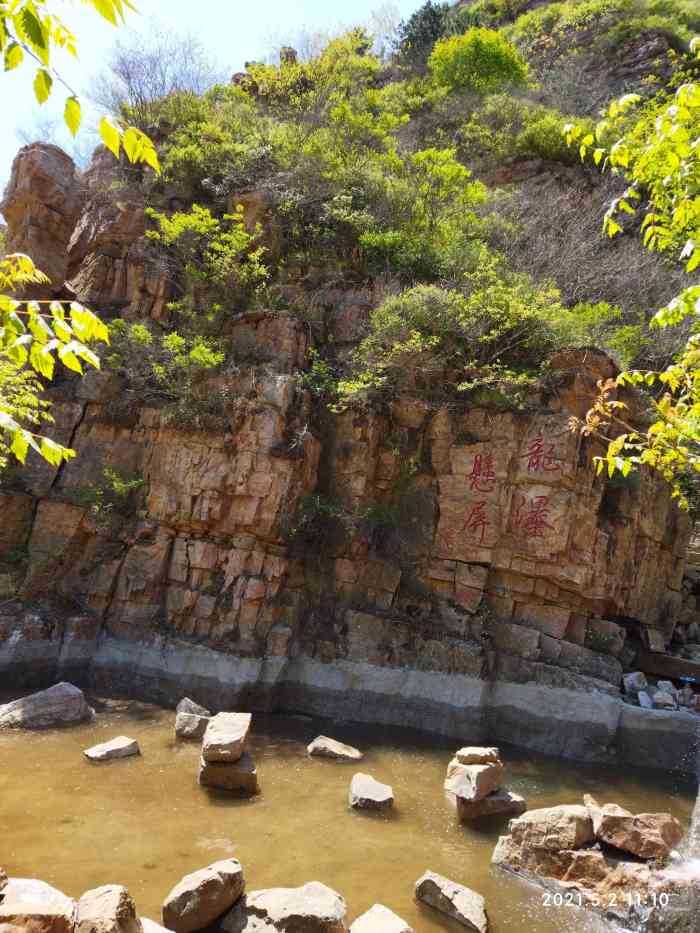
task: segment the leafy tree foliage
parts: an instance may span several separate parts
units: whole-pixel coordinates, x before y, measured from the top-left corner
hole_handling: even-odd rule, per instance
[[[461,35],[443,39],[436,43],[429,60],[430,71],[436,83],[451,90],[472,90],[482,94],[495,91],[507,85],[522,85],[526,83],[528,71],[527,66],[517,49],[498,31],[476,27]]]
[[[397,30],[396,53],[399,60],[412,67],[419,68],[425,65],[435,43],[449,31],[450,25],[450,7],[447,2],[439,3],[428,0],[409,19],[400,23]]]
[[[95,315],[74,301],[67,310],[62,302],[22,302],[10,296],[28,285],[42,284],[47,279],[34,265],[30,257],[14,254],[0,259],[0,466],[10,453],[23,464],[30,448],[56,466],[75,453],[30,429],[49,419],[46,404],[39,399],[40,377],[52,379],[56,358],[69,369],[82,373],[82,363],[97,367],[100,362],[87,343],[107,339],[107,330]],[[65,102],[64,121],[74,136],[82,123],[80,101],[54,68],[55,52],[62,51],[77,58],[77,41],[71,31],[53,11],[49,0],[0,0],[0,48],[6,72],[15,69],[28,57],[36,63],[33,88],[39,106],[46,102],[57,84],[62,84],[70,92]],[[157,153],[150,139],[135,127],[123,127],[105,117],[100,124],[100,134],[106,146],[117,156],[123,151],[131,162],[144,162],[159,172]],[[116,26],[131,6],[127,0],[85,0],[95,11]]]
[[[685,263],[687,274],[697,273],[700,261],[700,83],[690,81],[681,85],[671,96],[661,95],[643,105],[638,95],[629,95],[611,103],[606,115],[592,133],[584,133],[579,126],[566,127],[568,142],[578,145],[582,159],[589,154],[597,165],[625,175],[630,183],[626,191],[612,203],[603,223],[609,238],[623,234],[622,215],[633,215],[642,204],[644,216],[641,226],[644,245],[650,250],[666,253]],[[697,332],[697,321],[700,314],[700,284],[692,284],[657,313],[652,323],[658,327],[669,327],[691,319],[691,335],[679,358],[663,371],[628,371],[602,386],[601,395],[582,428],[609,441],[606,454],[598,462],[599,471],[606,467],[610,477],[618,470],[627,476],[631,470],[645,464],[655,469],[674,485],[674,494],[686,503],[682,482],[688,471],[700,472],[700,336]],[[650,401],[653,421],[645,432],[629,424],[624,405],[615,397],[617,384],[648,386],[656,393]],[[700,40],[694,40],[692,49],[700,57]]]

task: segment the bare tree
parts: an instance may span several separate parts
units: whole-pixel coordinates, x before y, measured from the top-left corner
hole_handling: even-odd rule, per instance
[[[50,143],[58,146],[68,153],[80,169],[85,169],[89,163],[94,149],[101,142],[95,126],[86,125],[81,131],[78,137],[74,138],[70,135],[60,114],[39,111],[34,116],[31,122],[25,124],[16,130],[16,137],[22,146],[37,142]]]
[[[95,79],[92,100],[103,109],[115,115],[122,115],[127,110],[131,119],[144,127],[157,117],[157,102],[177,92],[201,94],[214,85],[226,80],[226,75],[213,61],[198,39],[188,33],[176,33],[162,25],[152,23],[149,32],[144,35],[133,32],[115,43],[104,70]]]

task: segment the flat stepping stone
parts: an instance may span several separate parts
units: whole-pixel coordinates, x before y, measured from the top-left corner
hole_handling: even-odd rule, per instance
[[[360,772],[355,774],[352,779],[349,792],[349,805],[355,809],[365,809],[384,810],[393,807],[394,799],[393,790],[391,786],[379,782],[369,775]]]
[[[259,789],[257,771],[254,761],[250,754],[245,752],[237,762],[208,762],[201,758],[198,779],[200,785],[215,788],[244,796],[252,796],[258,793]]]
[[[354,921],[350,928],[350,933],[414,933],[413,929],[401,918],[383,905],[376,904]]]
[[[527,804],[524,798],[506,788],[501,788],[479,801],[470,801],[460,797],[456,798],[458,816],[460,820],[466,822],[486,816],[519,816],[527,810]]]
[[[483,897],[471,889],[433,872],[428,871],[416,882],[415,891],[416,899],[430,906],[454,920],[475,933],[486,933],[489,924],[485,910],[485,901]]]
[[[140,748],[137,740],[124,736],[119,736],[111,740],[94,746],[84,751],[84,755],[89,759],[98,762],[124,758],[133,756],[140,755]]]
[[[210,719],[205,730],[202,749],[202,756],[206,762],[234,762],[239,760],[245,751],[251,725],[252,716],[248,713],[219,713]]]
[[[363,753],[357,749],[329,737],[321,735],[314,739],[307,747],[307,751],[310,756],[321,757],[340,760],[361,760],[363,757]]]
[[[487,764],[479,764],[467,765],[459,763],[457,759],[453,759],[448,766],[447,777],[444,783],[445,789],[466,800],[477,801],[482,800],[492,793],[500,788],[504,778],[504,766],[499,762]]]
[[[467,765],[476,764],[487,764],[500,762],[500,750],[496,747],[466,746],[457,751],[455,757],[459,763]]]

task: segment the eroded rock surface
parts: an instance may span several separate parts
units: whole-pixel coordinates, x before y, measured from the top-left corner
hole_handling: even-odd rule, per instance
[[[76,907],[75,901],[44,882],[33,879],[9,878],[5,884],[0,901],[0,930],[6,930],[10,933],[29,931],[33,933],[73,933]]]
[[[238,761],[244,753],[249,735],[252,716],[246,713],[220,713],[210,719],[205,730],[202,748],[202,756],[205,761],[211,763],[233,763]]]
[[[322,883],[314,881],[297,888],[276,888],[252,892],[245,896],[222,921],[221,928],[226,933],[273,933],[277,931],[284,933],[347,933],[345,901],[340,895]]]
[[[196,930],[200,930],[212,923],[228,911],[243,894],[245,886],[242,867],[236,859],[225,859],[217,862],[183,877],[167,896],[162,906],[162,919],[165,926],[176,933],[191,933]]]
[[[331,738],[324,736],[319,736],[307,746],[307,751],[310,756],[352,761],[361,760],[363,757],[363,753],[357,749]]]
[[[117,885],[105,885],[85,892],[77,902],[75,933],[146,933],[138,917],[133,900],[125,887]]]
[[[44,729],[62,726],[69,726],[88,721],[94,716],[94,711],[89,707],[82,690],[68,683],[59,683],[47,689],[0,706],[0,728]]]
[[[486,933],[488,925],[484,898],[472,889],[428,870],[415,884],[415,895],[418,900],[434,908],[475,933]]]
[[[84,755],[89,759],[96,762],[100,762],[130,757],[140,755],[140,748],[137,740],[124,736],[119,736],[106,742],[94,746],[84,751]]]

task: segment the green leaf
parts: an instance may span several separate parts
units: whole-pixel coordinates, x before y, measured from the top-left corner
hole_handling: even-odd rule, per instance
[[[4,63],[5,71],[10,71],[19,66],[22,62],[24,58],[24,54],[23,50],[19,44],[13,41],[7,48],[4,55]]]
[[[67,97],[64,112],[64,121],[68,127],[72,135],[76,136],[81,123],[81,104],[75,96]]]
[[[10,450],[11,452],[20,463],[24,464],[29,447],[29,441],[24,431],[18,431],[14,434]]]
[[[44,69],[38,69],[34,81],[34,90],[36,98],[39,104],[43,105],[49,97],[52,89],[53,80],[49,72]]]
[[[121,133],[119,128],[107,115],[101,119],[99,126],[99,132],[104,144],[113,154],[117,158],[119,158],[121,139]]]
[[[22,30],[33,49],[44,64],[48,66],[49,60],[49,50],[48,37],[39,19],[29,7],[25,6],[20,15],[20,21]]]

